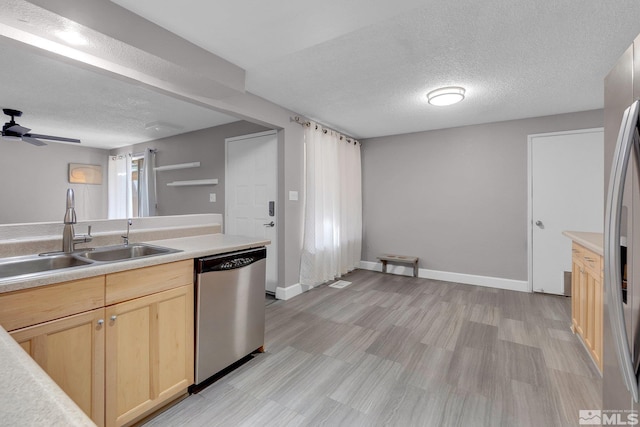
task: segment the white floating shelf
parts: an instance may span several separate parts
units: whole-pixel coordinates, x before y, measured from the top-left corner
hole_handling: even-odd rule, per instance
[[[167,186],[197,186],[210,185],[214,185],[218,184],[218,179],[204,179],[200,180],[177,181],[167,183]]]
[[[155,171],[160,171],[175,170],[182,169],[195,168],[200,167],[200,162],[189,162],[191,163],[186,163],[170,165],[160,166],[155,167]]]

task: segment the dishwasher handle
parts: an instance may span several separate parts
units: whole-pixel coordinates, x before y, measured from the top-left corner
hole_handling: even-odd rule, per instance
[[[232,270],[248,266],[266,258],[266,247],[261,247],[261,248],[222,254],[196,259],[196,273],[200,274],[210,272]]]

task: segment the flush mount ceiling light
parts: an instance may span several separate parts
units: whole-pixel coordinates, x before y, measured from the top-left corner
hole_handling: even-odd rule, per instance
[[[433,105],[438,106],[446,106],[454,104],[459,102],[463,100],[465,93],[465,89],[461,87],[444,87],[432,91],[427,94],[428,102]]]
[[[164,132],[179,131],[183,129],[183,127],[179,125],[175,125],[167,122],[161,121],[154,121],[145,125],[145,130],[149,131],[158,132]]]

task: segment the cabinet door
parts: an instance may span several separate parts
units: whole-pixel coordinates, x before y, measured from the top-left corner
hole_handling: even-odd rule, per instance
[[[106,308],[107,331],[106,336],[106,426],[120,426],[141,418],[150,412],[186,392],[188,387],[193,384],[193,348],[194,342],[193,313],[193,286],[189,285],[114,305]]]
[[[587,272],[585,274],[585,288],[584,288],[586,299],[586,311],[585,322],[583,325],[583,339],[587,347],[592,353],[594,352],[595,334],[595,320],[594,316],[595,310],[595,305],[596,287],[595,278]]]
[[[579,303],[581,295],[580,296],[581,291],[580,282],[581,268],[580,264],[576,261],[574,256],[574,260],[572,264],[572,294],[571,298],[572,312],[572,325],[574,333],[576,332],[581,333],[581,327],[579,330],[580,309],[580,305]]]
[[[594,280],[595,292],[595,308],[593,316],[594,316],[594,350],[593,352],[598,366],[602,373],[603,367],[603,309],[604,297],[603,293],[602,276]]]
[[[587,274],[582,264],[578,264],[577,286],[578,292],[576,296],[577,314],[577,325],[576,330],[584,339],[586,332],[586,327],[588,314],[587,305]]]
[[[104,426],[104,326],[102,322],[104,318],[104,308],[87,312],[14,331],[10,334],[59,386],[98,426]]]

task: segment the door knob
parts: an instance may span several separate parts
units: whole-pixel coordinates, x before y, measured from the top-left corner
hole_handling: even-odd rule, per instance
[[[535,223],[536,226],[543,228],[543,224],[542,221],[538,220]]]
[[[263,224],[264,226],[269,227],[274,227],[275,225],[274,221],[272,221],[269,223]]]

